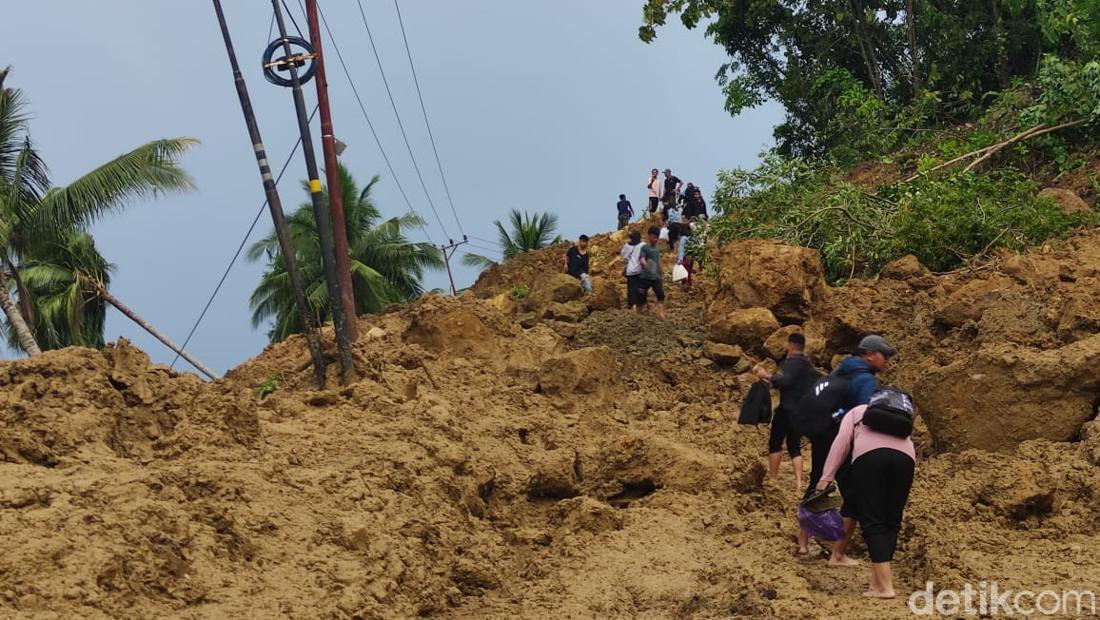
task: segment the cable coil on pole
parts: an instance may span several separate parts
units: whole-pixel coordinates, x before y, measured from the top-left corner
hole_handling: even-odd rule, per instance
[[[284,55],[276,58],[275,53],[280,50],[285,50],[283,38],[272,41],[264,51],[262,59],[263,72],[266,80],[276,85],[284,87],[293,87],[292,79],[279,75],[276,71],[288,71],[291,66],[298,68],[306,66],[305,70],[299,74],[299,84],[309,83],[317,70],[316,55],[312,44],[304,38],[295,36],[287,36],[286,43],[303,51],[289,56]]]

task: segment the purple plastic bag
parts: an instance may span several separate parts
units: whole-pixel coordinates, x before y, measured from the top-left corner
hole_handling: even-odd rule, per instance
[[[843,521],[838,509],[830,509],[819,512],[813,512],[804,507],[800,506],[798,510],[798,522],[800,527],[811,535],[829,541],[836,541],[843,537],[844,533]]]

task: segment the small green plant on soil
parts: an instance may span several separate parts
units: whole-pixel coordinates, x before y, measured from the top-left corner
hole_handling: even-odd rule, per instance
[[[517,300],[522,300],[528,295],[529,291],[529,286],[525,284],[521,285],[514,285],[509,289],[509,293],[511,297]]]
[[[273,375],[261,383],[255,390],[257,399],[261,401],[273,393],[276,392],[280,385],[281,381],[281,376]]]

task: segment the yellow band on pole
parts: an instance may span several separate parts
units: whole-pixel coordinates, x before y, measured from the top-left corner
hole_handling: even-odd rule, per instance
[[[315,179],[311,179],[309,183],[310,191],[315,193],[321,191],[321,184],[319,180]]]

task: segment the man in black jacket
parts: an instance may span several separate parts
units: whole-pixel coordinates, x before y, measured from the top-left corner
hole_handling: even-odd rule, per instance
[[[773,376],[768,376],[765,370],[758,370],[757,375],[762,379],[770,381],[772,386],[780,392],[780,399],[772,421],[769,442],[769,478],[777,479],[784,441],[794,469],[796,490],[801,490],[802,486],[803,464],[800,444],[801,438],[791,427],[789,416],[800,400],[812,387],[819,375],[812,365],[805,357],[805,337],[800,333],[794,333],[789,336],[787,344],[787,355],[780,365],[779,371]]]

